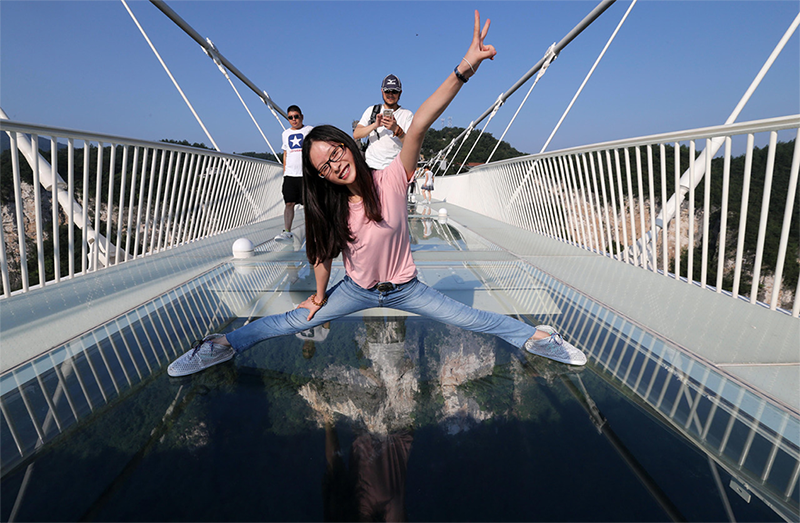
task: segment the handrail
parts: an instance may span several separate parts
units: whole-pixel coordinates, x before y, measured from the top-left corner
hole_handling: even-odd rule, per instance
[[[798,317],[800,307],[796,281],[784,281],[785,276],[797,277],[797,254],[789,229],[796,225],[798,209],[794,201],[800,160],[799,152],[800,114],[781,117],[631,138],[508,159],[472,168],[468,173],[441,177],[437,183],[435,197],[509,223],[623,262],[679,280]],[[709,172],[701,186],[689,183],[689,199],[682,205],[666,198],[684,184],[680,174],[702,162]],[[782,154],[776,161],[777,133],[789,131],[795,137],[794,154]],[[703,150],[715,139],[724,139],[727,143],[721,158],[704,160]],[[746,157],[734,172],[731,140],[743,141]],[[763,150],[755,149],[755,135],[766,135],[769,143]],[[767,229],[780,229],[779,240],[767,241]],[[667,224],[662,222],[664,204],[678,207],[669,209]],[[758,231],[756,241],[744,233],[750,228]],[[743,189],[732,194],[731,180]],[[753,163],[755,154],[764,156],[763,161]]]
[[[531,160],[539,158],[554,157],[572,154],[577,154],[630,147],[643,146],[649,144],[680,142],[692,139],[700,135],[711,137],[765,132],[774,130],[779,131],[797,128],[800,124],[800,114],[750,121],[684,130],[609,141],[586,145],[572,147],[558,150],[521,156],[492,162],[489,166],[498,166],[511,163],[516,163],[523,160]],[[483,164],[470,169],[469,173],[477,173],[484,169]],[[446,175],[450,177],[455,175]]]
[[[28,134],[49,135],[54,135],[64,139],[70,138],[95,142],[114,143],[122,143],[144,147],[152,147],[156,144],[159,148],[174,151],[182,151],[188,153],[202,151],[204,155],[234,158],[281,165],[274,161],[227,153],[219,152],[213,149],[204,149],[167,142],[157,142],[128,137],[81,130],[69,129],[0,118],[0,131],[13,132],[20,132]]]
[[[280,193],[282,166],[275,162],[162,142],[155,142],[0,119],[0,130],[9,134],[11,147],[9,168],[13,182],[11,200],[1,202],[14,219],[0,231],[0,268],[3,298],[144,256],[148,256],[227,231],[237,227],[280,215],[283,208]],[[49,143],[49,160],[33,144]],[[67,165],[67,173],[58,173],[58,165]],[[49,205],[53,212],[44,212]]]

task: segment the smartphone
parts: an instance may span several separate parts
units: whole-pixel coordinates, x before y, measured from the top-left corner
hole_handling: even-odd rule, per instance
[[[382,116],[385,118],[390,118],[393,116],[393,112],[395,112],[391,109],[384,109],[383,112]]]

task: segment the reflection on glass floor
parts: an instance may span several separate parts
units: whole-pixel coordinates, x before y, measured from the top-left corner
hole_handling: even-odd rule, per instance
[[[471,306],[508,315],[558,314],[559,310],[547,289],[535,276],[533,267],[519,261],[497,262],[492,261],[460,262],[445,264],[438,262],[417,262],[419,280],[453,298]],[[262,287],[257,301],[247,305],[241,314],[259,317],[284,312],[298,306],[311,293],[315,292],[315,283],[309,265],[303,261],[277,264],[285,275],[271,287]],[[244,261],[235,264],[234,272],[240,276],[260,273],[265,262],[253,261]],[[331,271],[331,281],[336,282],[345,276],[342,264],[334,264]],[[386,316],[384,309],[370,309],[355,314],[356,317],[369,316]],[[227,288],[218,288],[214,291],[223,298],[233,291]],[[408,315],[402,311],[391,311],[393,315]]]
[[[456,223],[445,218],[439,218],[437,211],[433,211],[429,205],[420,205],[416,208],[416,212],[409,217],[409,224],[412,240],[412,252],[433,251],[500,251],[499,247],[471,231],[461,227]]]
[[[796,418],[717,370],[520,261],[420,263],[420,278],[445,293],[479,307],[519,316],[524,322],[552,324],[589,355],[589,365],[581,372],[527,355],[495,339],[380,310],[258,345],[231,363],[183,380],[170,380],[164,371],[168,362],[206,332],[235,328],[252,319],[291,308],[313,288],[313,279],[301,253],[296,261],[227,263],[0,377],[0,452],[3,474],[3,520],[33,518],[49,480],[69,486],[91,469],[100,482],[75,497],[69,511],[39,513],[51,519],[119,519],[126,507],[120,496],[142,470],[152,470],[152,460],[169,461],[175,449],[183,449],[176,466],[189,475],[191,456],[214,444],[225,422],[242,431],[255,423],[265,442],[251,442],[260,450],[267,441],[285,447],[324,434],[324,453],[315,446],[307,452],[323,461],[327,488],[335,491],[348,473],[366,480],[381,471],[392,488],[373,495],[396,494],[402,502],[395,510],[416,509],[419,519],[480,519],[477,512],[437,513],[449,502],[441,487],[428,497],[405,490],[405,482],[414,482],[416,493],[430,476],[458,484],[458,469],[466,476],[496,469],[498,475],[518,475],[520,496],[530,503],[530,494],[521,485],[540,484],[533,471],[560,476],[554,484],[596,491],[599,487],[575,476],[594,477],[587,463],[599,464],[597,484],[609,470],[628,469],[633,485],[620,481],[616,493],[601,489],[603,501],[586,491],[586,509],[542,506],[533,514],[508,499],[492,519],[718,519],[797,519],[800,466],[800,424]],[[269,450],[267,458],[252,458],[281,476],[297,464]],[[541,462],[541,452],[571,455],[581,462],[579,471],[554,462],[550,470]],[[379,472],[366,468],[358,453],[392,457]],[[323,517],[282,512],[254,519],[319,519]],[[681,488],[699,482],[713,499],[698,499]],[[648,495],[630,506],[631,514],[619,508],[641,487]],[[239,403],[263,409],[265,421],[253,421],[253,411],[238,411]],[[494,489],[479,483],[460,487],[476,496]],[[453,250],[466,237],[448,224]],[[459,446],[483,449],[476,456],[459,454]],[[248,519],[246,512],[230,517],[219,514],[211,519]],[[506,456],[494,446],[516,449],[519,455]],[[162,506],[151,519],[170,519]],[[224,395],[228,407],[207,403]],[[604,437],[598,440],[583,432],[587,427]],[[328,511],[337,509],[325,500],[318,502]],[[516,459],[532,468],[517,471]],[[677,460],[674,476],[664,472]],[[319,473],[305,478],[319,485]],[[101,448],[115,449],[108,460]],[[332,280],[343,276],[338,264]],[[463,461],[477,469],[460,470]],[[172,519],[197,519],[185,513]],[[272,502],[282,500],[278,486]],[[350,455],[345,475],[343,456]],[[597,512],[606,501],[609,512]],[[340,443],[351,438],[349,450]],[[585,435],[575,442],[573,432]]]

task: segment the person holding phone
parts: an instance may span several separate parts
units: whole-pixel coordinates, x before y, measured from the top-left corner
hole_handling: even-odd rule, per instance
[[[316,126],[305,138],[302,152],[305,202],[306,255],[314,270],[315,292],[291,311],[260,318],[226,334],[211,334],[200,340],[167,368],[170,376],[188,375],[224,361],[264,340],[303,331],[361,310],[376,307],[387,307],[420,315],[467,330],[495,335],[514,346],[553,360],[574,365],[585,365],[587,356],[562,338],[552,327],[531,325],[505,315],[476,309],[444,295],[418,279],[416,266],[411,254],[406,190],[414,175],[425,134],[483,62],[496,54],[494,47],[483,43],[489,28],[489,21],[481,28],[479,13],[475,10],[473,38],[465,54],[432,95],[420,106],[404,140],[400,153],[382,170],[370,169],[352,135],[330,125]],[[329,288],[332,263],[341,254],[346,277]]]
[[[402,148],[405,135],[411,124],[414,115],[410,110],[400,107],[399,100],[402,93],[402,84],[397,76],[390,74],[383,79],[381,86],[381,91],[384,104],[371,106],[366,109],[353,132],[354,139],[359,140],[368,136],[369,144],[365,156],[367,164],[371,169],[381,170],[388,166],[399,153]]]

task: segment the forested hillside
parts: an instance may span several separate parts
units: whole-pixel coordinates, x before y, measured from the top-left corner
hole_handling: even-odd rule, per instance
[[[755,148],[753,152],[750,184],[747,188],[744,183],[745,164],[746,156],[742,155],[731,159],[726,236],[726,254],[732,258],[735,254],[740,220],[746,219],[744,242],[743,261],[746,277],[741,284],[749,286],[755,261],[757,240],[763,203],[768,152],[768,147],[760,148]],[[795,141],[777,143],[769,200],[762,267],[776,267],[781,232],[789,188],[791,164]],[[783,275],[783,289],[796,290],[800,267],[800,204],[794,201]],[[721,218],[724,158],[712,159],[710,196],[712,204],[712,212],[709,218],[712,230],[718,230]],[[702,182],[696,189],[695,201],[697,209],[702,208],[704,189]],[[741,201],[746,188],[748,196],[747,216],[741,216]],[[733,280],[726,270],[723,287],[728,289]],[[709,278],[716,278],[716,262],[709,267]],[[695,246],[695,259],[699,259],[701,246]],[[712,238],[714,249],[718,249],[718,238]],[[682,263],[686,264],[684,255]]]
[[[440,130],[429,129],[423,142],[421,154],[426,159],[431,159],[441,150],[447,147],[453,139],[460,135],[466,129],[459,127],[446,127]],[[467,162],[472,163],[478,162],[485,163],[498,141],[491,133],[486,132],[479,139]],[[453,160],[452,152],[448,159],[449,165],[446,174],[455,174],[480,134],[479,130],[474,130],[470,135]],[[503,140],[492,158],[493,161],[507,159],[525,155],[526,153],[519,151]],[[458,143],[454,146],[454,150],[458,147]]]

